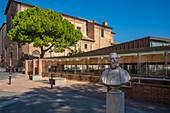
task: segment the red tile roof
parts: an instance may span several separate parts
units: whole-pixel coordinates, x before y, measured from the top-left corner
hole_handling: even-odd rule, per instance
[[[86,37],[84,37],[80,40],[83,40],[94,41],[92,38]]]

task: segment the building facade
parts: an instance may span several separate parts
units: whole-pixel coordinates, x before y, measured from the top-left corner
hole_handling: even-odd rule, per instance
[[[75,49],[80,50],[85,52],[90,51],[97,49],[103,48],[111,45],[114,44],[114,37],[115,33],[113,32],[112,31],[113,28],[108,26],[108,22],[104,21],[103,20],[102,24],[97,23],[96,20],[92,21],[77,17],[72,16],[70,15],[62,14],[63,18],[69,20],[73,25],[74,23],[75,28],[81,31],[83,35],[83,38],[77,42],[78,43],[71,47],[71,49]],[[16,42],[11,42],[7,35],[6,36],[4,40],[4,55],[5,53],[4,60],[4,66],[11,65],[18,66],[23,65],[25,59],[26,60],[35,58],[39,58],[39,57],[41,53],[40,48],[37,48],[33,47],[33,44],[27,44],[18,49],[18,47]],[[28,8],[32,8],[36,6],[20,2],[13,0],[9,0],[4,14],[7,16],[7,33],[13,28],[12,21],[17,14],[18,13],[21,11],[23,11]],[[64,56],[69,55],[67,54],[71,51],[67,49],[62,53],[57,53],[51,52],[49,51],[45,53],[44,57]]]
[[[71,76],[73,75],[71,74],[80,75],[101,76],[102,72],[107,68],[110,66],[109,58],[108,57],[110,53],[115,52],[119,54],[120,58],[119,62],[121,67],[126,70],[132,75],[130,76],[140,77],[144,76],[144,77],[148,76],[153,77],[158,77],[170,78],[170,39],[169,39],[154,37],[149,36],[149,37],[142,38],[137,40],[135,40],[112,46],[99,49],[92,51],[71,56],[54,57],[30,60],[26,61],[25,72],[27,74],[33,74],[33,75],[37,73],[40,75],[44,73],[52,72],[55,73],[67,74]],[[31,66],[28,65],[33,65]]]
[[[6,33],[6,27],[7,29],[6,24],[7,23],[3,23],[0,29],[0,67],[4,66],[3,65],[4,57],[4,41]]]

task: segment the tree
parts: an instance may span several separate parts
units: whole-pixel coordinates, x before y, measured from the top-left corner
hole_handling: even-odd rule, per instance
[[[78,54],[83,53],[85,52],[80,49],[76,50],[78,49],[72,50],[74,49],[70,49],[71,52],[68,53],[69,56]]]
[[[53,48],[54,48],[53,51],[56,52],[64,52],[66,47],[67,48],[68,48],[77,42],[81,39],[83,35],[82,34],[79,30],[75,30],[75,26],[72,23],[65,19],[63,19],[62,15],[59,13],[49,9],[44,9],[39,7],[35,7],[33,8],[29,8],[24,11],[17,14],[13,20],[13,24],[14,28],[10,31],[9,30],[8,36],[10,39],[10,40],[18,42],[18,46],[21,47],[21,46],[26,44],[27,43],[29,44],[33,42],[33,46],[35,47],[39,47],[41,49],[41,53],[40,58],[43,58],[45,52]]]

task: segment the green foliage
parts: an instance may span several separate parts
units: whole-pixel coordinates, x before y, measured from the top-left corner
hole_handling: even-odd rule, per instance
[[[69,56],[78,54],[83,53],[85,52],[80,49],[77,50],[75,49],[76,50],[70,49],[71,52],[68,53]]]
[[[43,53],[47,51],[52,47],[56,48],[53,50],[56,52],[63,52],[65,48],[68,48],[74,44],[79,40],[81,39],[83,35],[82,34],[79,30],[75,30],[75,28],[73,24],[67,20],[63,18],[61,14],[52,10],[48,9],[38,8],[40,7],[35,7],[33,8],[29,8],[22,12],[18,13],[18,14],[13,20],[14,29],[13,29],[10,31],[9,31],[8,35],[11,40],[14,41],[18,42],[18,45],[19,47],[26,44],[26,43],[30,43],[29,44],[33,42],[34,47],[40,47],[42,51],[41,53]],[[49,49],[44,50],[43,47],[47,47]]]

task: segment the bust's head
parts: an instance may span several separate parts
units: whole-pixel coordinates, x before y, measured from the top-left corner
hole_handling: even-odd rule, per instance
[[[115,69],[119,67],[119,57],[117,53],[111,53],[109,54],[109,58],[110,64],[112,69]]]

